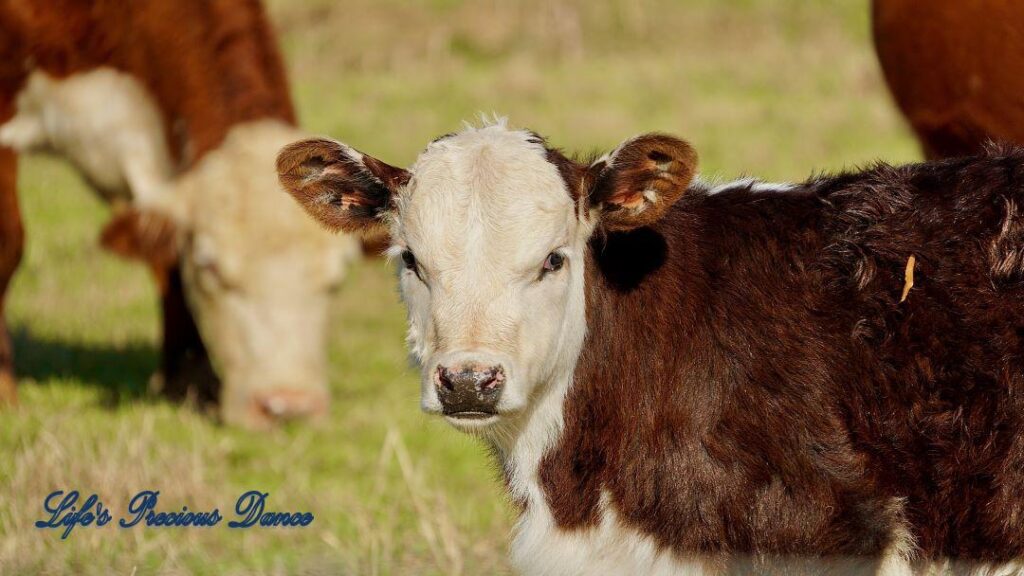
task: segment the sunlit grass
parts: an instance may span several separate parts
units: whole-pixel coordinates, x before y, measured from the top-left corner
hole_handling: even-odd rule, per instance
[[[512,520],[498,476],[481,445],[418,413],[418,386],[403,345],[404,320],[391,273],[379,260],[356,266],[337,300],[332,319],[332,411],[317,429],[295,424],[270,434],[253,434],[219,426],[203,415],[146,394],[146,380],[158,361],[156,295],[145,268],[104,255],[94,240],[108,212],[62,162],[34,157],[21,162],[20,189],[30,240],[8,307],[21,379],[19,410],[1,415],[0,439],[0,574],[151,574],[486,574],[506,572],[507,539]],[[483,111],[509,115],[513,123],[535,129],[569,151],[608,148],[641,131],[664,130],[689,138],[701,154],[703,174],[725,177],[746,174],[789,180],[880,159],[907,161],[918,155],[885,95],[867,35],[867,1],[812,3],[796,0],[545,2],[355,0],[351,2],[271,0],[271,13],[279,24],[303,124],[310,131],[328,134],[393,163],[408,163],[429,140]],[[54,489],[96,491],[118,512],[139,489],[159,489],[165,509],[230,509],[238,495],[253,488],[270,492],[272,506],[316,513],[314,525],[302,530],[76,529],[67,541],[34,528],[44,496]]]

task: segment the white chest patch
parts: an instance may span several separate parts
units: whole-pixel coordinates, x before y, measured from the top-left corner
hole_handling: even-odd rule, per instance
[[[571,372],[566,372],[547,390],[527,416],[521,432],[509,445],[499,447],[504,455],[509,487],[515,499],[528,503],[515,528],[511,548],[511,562],[521,574],[528,576],[622,575],[683,576],[701,576],[715,573],[711,558],[680,558],[669,550],[661,549],[652,538],[626,525],[621,521],[609,493],[602,492],[600,506],[601,520],[598,526],[582,530],[566,531],[557,526],[549,508],[539,478],[539,466],[545,454],[557,444],[564,426],[562,406],[571,383]]]
[[[546,504],[532,500],[517,524],[511,550],[512,562],[523,576],[607,576],[630,575],[659,576],[714,576],[787,574],[794,576],[1024,576],[1024,563],[1017,561],[998,563],[941,560],[931,561],[914,561],[908,534],[898,533],[893,547],[880,558],[860,557],[804,557],[732,555],[728,556],[696,555],[682,558],[670,550],[658,546],[654,539],[622,522],[608,493],[601,492],[601,520],[597,527],[568,532],[557,527]]]
[[[0,143],[21,152],[49,152],[67,157],[105,199],[137,200],[142,205],[156,198],[172,176],[172,161],[167,145],[162,118],[155,101],[138,79],[110,68],[97,68],[60,79],[54,78],[39,70],[33,71],[16,98],[15,116],[0,127]]]
[[[626,526],[621,522],[607,493],[601,493],[601,523],[596,527],[578,531],[567,532],[556,527],[549,511],[545,505],[537,506],[533,501],[518,523],[511,551],[513,564],[523,575],[538,576],[600,575],[701,576],[715,573],[713,558],[679,558],[670,551],[660,549],[650,537]]]

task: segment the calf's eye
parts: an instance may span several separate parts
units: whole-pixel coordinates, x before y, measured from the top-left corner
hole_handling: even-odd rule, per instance
[[[542,275],[559,270],[564,266],[564,256],[557,252],[551,252],[546,258],[542,270]]]
[[[420,275],[415,257],[410,250],[404,250],[401,254],[404,266],[406,269],[411,271],[419,277]]]

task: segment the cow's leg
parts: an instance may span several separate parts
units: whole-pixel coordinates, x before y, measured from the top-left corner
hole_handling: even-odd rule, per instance
[[[155,271],[161,291],[163,334],[161,368],[157,379],[161,381],[163,392],[170,398],[180,400],[188,398],[204,403],[217,401],[219,384],[213,370],[190,309],[186,302],[179,268],[175,267]]]
[[[217,400],[219,387],[190,309],[185,298],[178,259],[175,226],[171,220],[156,213],[127,208],[119,210],[105,227],[99,239],[103,247],[122,257],[145,262],[153,273],[161,299],[162,328],[162,343],[160,368],[151,381],[151,388],[175,400],[194,399],[203,403]]]
[[[16,192],[16,155],[12,150],[0,147],[0,404],[12,404],[16,402],[16,394],[13,361],[13,350],[4,314],[6,293],[11,279],[21,260],[24,242],[24,232]]]

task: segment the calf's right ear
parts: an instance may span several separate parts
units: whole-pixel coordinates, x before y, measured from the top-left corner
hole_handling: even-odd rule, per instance
[[[323,138],[299,141],[283,148],[277,158],[277,172],[282,185],[312,217],[332,231],[369,231],[382,226],[386,216],[394,207],[395,196],[409,181],[411,173],[363,154],[340,142]]]
[[[666,134],[650,133],[627,140],[613,152],[592,164],[590,168],[588,199],[592,208],[600,213],[601,226],[608,231],[624,231],[652,224],[662,217],[675,202],[684,194],[695,174],[698,160],[695,150],[684,140]]]

